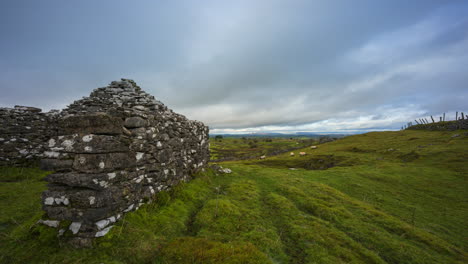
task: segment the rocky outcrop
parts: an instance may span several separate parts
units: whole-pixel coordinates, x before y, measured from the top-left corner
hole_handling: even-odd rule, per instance
[[[41,168],[55,172],[47,177],[48,188],[42,195],[43,208],[47,214],[47,218],[39,222],[58,229],[59,235],[71,236],[71,242],[80,247],[91,245],[92,238],[104,236],[125,213],[138,209],[143,203],[151,201],[157,192],[168,189],[182,181],[188,181],[192,174],[203,168],[209,160],[208,139],[208,127],[201,122],[188,120],[185,116],[175,113],[153,97],[145,92],[132,80],[122,79],[102,88],[95,89],[90,96],[74,102],[52,118],[36,109],[19,108],[4,110],[1,114],[8,117],[3,127],[10,137],[2,140],[11,143],[17,141],[30,142],[31,147],[27,148],[16,144],[12,156],[25,151],[42,156]],[[34,131],[28,139],[28,130]],[[8,151],[2,148],[3,154]]]
[[[58,111],[54,111],[43,113],[41,109],[32,107],[20,106],[16,106],[13,108],[0,108],[0,166],[22,166],[33,163],[42,157],[45,149],[45,143],[48,139],[56,134],[56,119]]]

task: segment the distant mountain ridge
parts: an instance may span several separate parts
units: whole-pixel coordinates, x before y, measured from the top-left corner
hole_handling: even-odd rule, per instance
[[[260,132],[256,133],[235,134],[223,133],[210,133],[210,136],[216,136],[220,135],[224,137],[320,137],[324,136],[337,137],[343,137],[356,134],[361,134],[359,133],[352,133],[330,132],[300,132],[288,133],[268,132]]]

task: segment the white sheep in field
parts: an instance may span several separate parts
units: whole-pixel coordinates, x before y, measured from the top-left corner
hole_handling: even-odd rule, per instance
[[[307,155],[306,152],[300,152],[300,154],[299,152],[300,156],[304,156]]]
[[[261,159],[265,159],[267,157],[264,155],[259,158]]]
[[[317,146],[312,146],[309,148],[313,149],[317,149]]]
[[[294,156],[295,155],[293,151],[292,153],[291,151],[290,156]]]

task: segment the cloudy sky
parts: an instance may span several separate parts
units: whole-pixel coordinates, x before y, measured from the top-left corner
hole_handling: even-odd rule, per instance
[[[40,107],[45,110],[58,109],[121,77],[134,79],[143,89],[152,94],[175,111],[208,124],[214,133],[274,131],[279,132],[306,131],[323,132],[327,131],[348,132],[396,129],[417,117],[467,111],[468,85],[468,1],[429,1],[343,0],[327,1],[263,0],[146,1],[88,0],[74,1],[52,0],[2,0],[0,4],[0,106],[10,107],[16,104]]]

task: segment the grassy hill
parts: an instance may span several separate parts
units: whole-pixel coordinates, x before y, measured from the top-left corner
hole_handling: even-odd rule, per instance
[[[56,232],[49,228],[33,224],[43,215],[40,209],[40,192],[46,187],[41,178],[47,173],[34,169],[2,168],[0,191],[0,262],[5,263],[468,263],[468,235],[468,137],[466,131],[443,132],[407,130],[396,132],[376,132],[347,137],[334,142],[323,144],[316,149],[304,148],[308,155],[291,157],[289,153],[265,159],[219,163],[224,167],[232,169],[233,174],[222,174],[209,170],[196,176],[194,180],[170,191],[157,194],[157,202],[144,206],[136,212],[127,214],[108,235],[97,240],[94,249],[71,249],[56,237]]]
[[[210,142],[210,155],[212,160],[224,159],[229,160],[235,160],[253,158],[253,157],[257,158],[263,155],[273,155],[293,149],[309,146],[319,141],[318,139],[308,138],[305,137],[301,138],[267,138],[255,137],[251,138],[243,137],[241,138],[237,137],[225,137],[221,139],[212,138]]]

